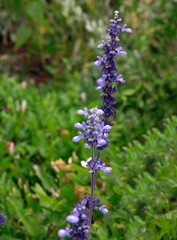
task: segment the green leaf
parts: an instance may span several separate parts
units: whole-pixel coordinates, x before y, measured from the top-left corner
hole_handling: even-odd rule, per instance
[[[21,0],[12,0],[12,4],[14,9],[15,9],[16,12],[19,12],[21,9]]]
[[[42,173],[39,169],[36,173],[37,177],[38,176],[42,183],[44,188],[49,191],[54,187],[55,187],[55,185],[53,181],[52,182],[52,178],[51,178],[45,173],[46,174]]]
[[[119,197],[122,193],[121,192],[121,188],[119,186],[115,185],[113,186],[113,190]]]
[[[32,34],[32,30],[31,28],[26,26],[27,25],[21,25],[17,30],[16,35],[15,48],[18,49],[21,47],[28,41]]]
[[[130,96],[134,94],[135,92],[135,90],[133,89],[126,89],[124,92],[125,97],[126,96]]]
[[[29,3],[26,9],[26,12],[27,14],[36,24],[41,25],[44,21],[44,15],[41,3],[36,1],[37,2],[33,2]]]
[[[45,208],[49,210],[54,211],[58,208],[61,207],[62,209],[62,207],[65,202],[64,200],[62,201],[59,200],[47,195],[47,194],[43,188],[37,183],[36,182],[35,187],[32,187],[33,191],[38,195],[40,200],[40,204],[41,208]]]
[[[6,151],[6,144],[4,142],[0,142],[0,155],[3,155]]]
[[[15,197],[10,197],[8,200],[11,205],[16,213],[20,221],[22,221],[23,225],[24,225],[26,230],[31,236],[35,236],[38,231],[38,234],[41,230],[41,226],[40,228],[38,224],[36,224],[36,219],[33,218],[35,217],[28,216],[30,215],[26,212],[28,211],[24,211],[24,207],[20,201],[20,200]]]

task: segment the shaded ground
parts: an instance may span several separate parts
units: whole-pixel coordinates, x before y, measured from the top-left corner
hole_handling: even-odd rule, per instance
[[[3,44],[1,40],[0,45],[0,74],[6,73],[7,72],[9,76],[17,75],[24,80],[29,80],[33,79],[36,84],[40,83],[44,81],[49,78],[49,74],[43,67],[41,63],[40,58],[36,56],[30,56],[29,52],[28,54],[27,52],[27,48],[25,47],[22,48],[17,51],[14,50],[12,43],[9,42],[8,44],[4,45]]]

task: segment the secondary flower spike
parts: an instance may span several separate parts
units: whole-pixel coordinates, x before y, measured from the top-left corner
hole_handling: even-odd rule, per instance
[[[116,59],[117,56],[123,54],[127,54],[126,53],[120,45],[119,41],[120,41],[119,37],[118,37],[120,33],[125,32],[131,33],[132,31],[129,27],[128,29],[126,24],[122,26],[120,25],[122,21],[118,16],[119,12],[115,11],[114,17],[115,18],[110,20],[110,28],[106,31],[109,36],[106,42],[104,41],[96,48],[100,49],[104,48],[104,53],[102,57],[97,55],[97,59],[94,63],[94,67],[99,67],[100,65],[104,65],[103,66],[101,71],[102,75],[97,81],[98,85],[97,90],[101,90],[103,94],[101,98],[103,105],[101,108],[104,112],[104,120],[105,124],[110,124],[109,117],[115,114],[115,109],[112,105],[116,104],[116,99],[113,95],[115,94],[117,90],[113,83],[116,83],[121,82],[122,84],[126,82],[125,81],[122,76],[119,72],[117,68],[115,63]]]
[[[66,219],[69,223],[73,224],[71,229],[67,227],[64,229],[60,229],[58,232],[58,236],[62,238],[67,236],[75,240],[89,240],[88,235],[90,228],[88,224],[89,211],[90,207],[90,196],[87,195],[82,198],[81,202],[76,204],[74,208]],[[98,210],[99,210],[105,215],[109,214],[108,210],[106,209],[105,205],[104,205],[100,207],[96,206],[100,203],[100,200],[98,198],[94,197],[93,202],[93,209]]]

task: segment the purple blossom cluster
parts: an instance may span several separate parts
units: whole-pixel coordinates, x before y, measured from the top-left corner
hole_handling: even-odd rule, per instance
[[[102,161],[96,158],[94,158],[87,162],[87,165],[86,166],[91,170],[88,172],[93,173],[94,171],[98,171],[100,170],[105,173],[108,174],[112,172],[112,168],[111,167],[107,167],[105,163]]]
[[[85,107],[84,110],[79,110],[78,109],[77,114],[83,115],[87,118],[87,122],[77,123],[73,126],[82,130],[82,132],[80,131],[78,136],[76,136],[73,138],[73,142],[77,142],[81,140],[82,139],[84,139],[86,143],[85,144],[84,146],[87,148],[93,148],[103,150],[103,149],[108,147],[108,133],[110,132],[111,128],[111,126],[109,125],[105,125],[103,121],[98,117],[104,114],[103,110],[102,110],[97,107],[95,107],[89,110]]]
[[[112,169],[111,167],[107,167],[105,163],[99,159],[101,151],[109,146],[108,135],[111,129],[110,117],[115,114],[115,109],[113,106],[116,102],[115,94],[117,90],[114,85],[119,82],[126,83],[116,67],[115,61],[117,56],[121,54],[127,54],[123,50],[119,43],[119,39],[118,35],[122,32],[133,32],[126,24],[121,27],[122,20],[118,18],[119,11],[115,11],[114,18],[110,20],[110,27],[107,31],[108,36],[106,42],[104,41],[98,46],[98,50],[104,48],[104,52],[103,56],[97,56],[97,60],[93,63],[96,68],[103,64],[103,67],[101,71],[102,75],[97,81],[98,85],[97,90],[100,90],[103,94],[101,98],[103,104],[102,108],[96,107],[90,109],[84,108],[84,110],[78,110],[77,114],[85,116],[87,120],[81,123],[77,122],[74,126],[80,130],[77,136],[73,137],[73,142],[78,142],[83,138],[85,141],[85,148],[91,149],[91,159],[86,164],[92,176],[91,181],[91,191],[90,196],[84,196],[80,203],[77,203],[74,208],[66,219],[68,223],[72,224],[72,227],[67,227],[58,231],[58,237],[69,237],[75,240],[90,240],[89,236],[91,227],[92,214],[93,210],[100,210],[105,215],[109,214],[109,213],[105,205],[99,206],[100,200],[94,196],[94,191],[96,180],[96,173],[100,170],[107,174],[111,173]],[[95,157],[95,151],[97,154]]]
[[[102,57],[97,55],[97,59],[94,63],[94,67],[99,67],[100,65],[104,65],[101,71],[102,75],[97,81],[98,85],[97,90],[101,90],[103,94],[101,98],[103,105],[101,108],[103,110],[104,114],[104,120],[106,124],[109,124],[109,117],[115,114],[115,109],[112,105],[116,104],[116,99],[114,95],[115,94],[117,90],[114,84],[118,82],[125,83],[125,81],[122,76],[117,69],[115,61],[117,56],[122,54],[126,54],[126,53],[120,45],[119,42],[120,40],[118,36],[121,32],[126,32],[131,33],[132,31],[129,27],[128,29],[126,24],[121,27],[121,25],[120,25],[122,21],[118,16],[119,12],[115,11],[114,17],[115,18],[110,20],[110,28],[106,31],[109,36],[107,39],[107,42],[103,41],[102,42],[97,48],[100,49],[104,48],[104,53]]]
[[[1,225],[5,222],[5,218],[6,219],[4,215],[0,213],[0,225]]]
[[[89,240],[88,236],[89,230],[90,232],[90,227],[88,224],[89,215],[90,205],[90,196],[86,195],[87,196],[84,196],[80,203],[77,203],[74,208],[71,212],[69,216],[67,216],[66,220],[67,222],[72,224],[73,225],[72,228],[67,227],[58,231],[58,236],[61,237],[65,237],[67,236],[75,240]],[[100,203],[100,200],[98,198],[94,197],[93,200],[93,209],[99,210],[105,215],[107,215],[109,213],[107,209],[104,205],[100,207],[96,206]]]

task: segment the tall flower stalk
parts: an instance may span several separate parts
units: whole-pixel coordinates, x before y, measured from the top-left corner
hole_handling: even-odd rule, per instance
[[[80,203],[75,204],[74,208],[66,219],[73,227],[67,227],[58,231],[58,236],[63,237],[67,236],[75,240],[89,240],[90,236],[93,210],[100,210],[105,215],[110,214],[105,205],[100,206],[100,200],[94,196],[94,191],[96,183],[96,177],[97,171],[101,171],[107,174],[111,173],[112,168],[107,166],[100,158],[101,157],[101,153],[104,149],[109,147],[108,135],[111,130],[111,118],[115,113],[115,109],[113,106],[116,102],[115,94],[117,90],[115,84],[119,82],[122,83],[126,83],[116,66],[116,57],[121,54],[127,54],[121,47],[119,42],[120,40],[118,36],[122,32],[132,32],[132,30],[125,25],[121,26],[122,21],[118,16],[119,12],[115,10],[114,17],[115,18],[110,20],[110,28],[106,31],[108,35],[107,40],[98,45],[98,49],[104,49],[104,53],[103,56],[98,56],[93,66],[97,67],[102,66],[101,77],[97,81],[98,85],[97,90],[102,91],[101,101],[103,105],[100,107],[96,107],[89,109],[85,108],[77,111],[77,114],[82,115],[87,119],[81,123],[76,123],[74,127],[80,129],[77,136],[73,137],[73,142],[79,142],[82,138],[85,142],[84,147],[91,149],[91,159],[87,162],[87,166],[91,175],[91,189],[90,194],[83,197]]]

